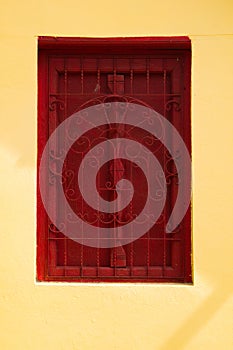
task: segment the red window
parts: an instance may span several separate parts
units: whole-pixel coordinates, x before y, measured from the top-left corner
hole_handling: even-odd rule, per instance
[[[39,83],[38,142],[37,249],[37,277],[39,281],[126,282],[191,282],[191,215],[189,206],[172,232],[167,232],[166,226],[179,196],[179,191],[183,181],[189,182],[188,176],[180,178],[177,158],[182,157],[182,150],[172,150],[172,140],[169,140],[170,150],[162,140],[140,124],[140,118],[135,125],[114,122],[93,126],[76,139],[75,131],[78,125],[73,128],[74,132],[72,144],[69,148],[60,167],[62,150],[54,149],[49,142],[51,135],[73,115],[97,106],[117,106],[124,105],[138,107],[142,111],[153,110],[167,120],[176,129],[187,148],[191,153],[190,111],[191,43],[187,37],[169,38],[142,38],[102,39],[60,38],[40,37],[39,42],[39,58],[38,79]],[[117,156],[101,165],[96,173],[95,184],[100,200],[104,200],[110,203],[117,200],[117,183],[124,178],[132,183],[134,192],[130,202],[123,208],[116,208],[115,212],[104,212],[99,209],[97,201],[96,208],[92,208],[83,195],[78,179],[78,169],[91,150],[107,140],[124,139],[130,140],[134,144],[139,143],[156,158],[161,167],[166,185],[166,195],[159,217],[150,225],[150,216],[144,218],[144,233],[126,243],[122,237],[116,236],[117,244],[105,247],[89,244],[66,233],[53,219],[47,209],[43,197],[42,185],[46,189],[47,203],[52,206],[56,214],[66,220],[69,215],[59,197],[55,183],[61,181],[65,199],[79,219],[96,230],[96,240],[97,244],[102,228],[109,230],[129,228],[124,232],[129,236],[134,236],[135,232],[129,224],[139,217],[146,204],[149,191],[148,179],[140,166],[139,158],[136,154],[132,160]],[[41,167],[42,153],[48,148],[47,166]],[[59,136],[63,141],[68,137],[65,128]],[[150,169],[151,161],[145,160],[145,169]],[[82,239],[85,232],[74,232]],[[156,195],[163,196],[165,192],[157,190]],[[164,137],[174,137],[170,134]],[[58,175],[58,167],[61,171]],[[157,180],[159,184],[159,172]]]

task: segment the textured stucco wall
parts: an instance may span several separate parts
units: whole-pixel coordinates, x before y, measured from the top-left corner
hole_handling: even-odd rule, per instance
[[[1,4],[0,18],[1,76],[0,83],[0,174],[1,178],[0,211],[1,215],[0,226],[0,345],[1,349],[60,350],[80,349],[161,350],[232,349],[232,280],[231,276],[232,254],[232,168],[230,152],[232,148],[232,107],[233,47],[232,22],[233,6],[231,0],[215,1],[189,1],[179,0],[175,1],[133,0],[113,2],[104,0],[96,1],[32,0],[10,1]],[[35,284],[36,209],[36,138],[37,116],[37,35],[78,36],[130,36],[189,35],[192,40],[193,54],[192,79],[193,182],[194,286],[160,285],[127,285]]]

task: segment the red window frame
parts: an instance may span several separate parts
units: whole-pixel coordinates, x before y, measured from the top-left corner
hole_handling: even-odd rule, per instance
[[[181,273],[176,276],[166,276],[138,277],[114,275],[111,279],[104,275],[94,278],[65,274],[58,275],[49,274],[48,268],[50,255],[55,253],[48,252],[48,238],[47,234],[48,218],[41,199],[39,184],[39,169],[42,153],[49,136],[48,123],[48,114],[49,104],[48,100],[49,90],[48,84],[49,74],[49,57],[54,56],[59,57],[63,55],[102,55],[109,51],[113,55],[118,55],[122,53],[132,55],[143,54],[165,56],[169,55],[182,57],[183,71],[183,83],[184,91],[182,91],[183,113],[184,123],[182,133],[182,137],[191,155],[191,133],[190,110],[191,61],[191,43],[189,37],[156,37],[134,38],[67,38],[39,37],[38,44],[39,51],[38,62],[38,166],[37,189],[37,281],[44,281],[92,282],[166,282],[192,283],[191,254],[191,209],[188,210],[183,221],[182,262]]]

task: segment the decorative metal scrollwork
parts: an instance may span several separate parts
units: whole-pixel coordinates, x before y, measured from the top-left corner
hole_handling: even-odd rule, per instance
[[[181,105],[179,101],[176,100],[178,99],[170,99],[172,100],[168,100],[166,103],[165,107],[166,111],[170,111],[172,110],[172,106],[176,112],[182,111],[181,110]]]
[[[50,102],[49,106],[49,110],[51,111],[55,111],[57,108],[62,111],[65,109],[65,104],[63,100],[62,99],[58,99],[54,97],[53,96],[54,100]]]

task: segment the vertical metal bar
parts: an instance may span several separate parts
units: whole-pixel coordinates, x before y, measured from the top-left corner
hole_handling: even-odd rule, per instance
[[[96,273],[98,277],[99,275],[100,258],[99,244],[100,234],[100,216],[99,218],[100,213],[99,208],[100,210],[99,197],[98,195],[97,209],[98,207],[98,225],[97,229],[98,239],[98,244],[96,258],[97,269]],[[100,188],[100,179],[98,176],[98,188]],[[98,170],[100,167],[98,163],[98,165]],[[99,161],[98,162],[99,164]]]
[[[83,219],[82,221],[82,230],[81,234],[82,238],[81,250],[80,255],[80,276],[83,277],[83,264],[84,260],[83,255]],[[84,202],[83,197],[82,196],[81,203],[81,213],[83,216],[84,208],[83,202]],[[82,173],[82,178],[83,176],[83,166],[81,169]],[[81,159],[83,159],[84,156],[82,151],[82,155]]]
[[[116,227],[117,229],[116,222],[116,210],[114,210],[113,217],[114,217],[113,224],[115,234],[114,235],[114,248],[112,248],[113,250],[113,260],[114,272],[114,276],[116,276],[117,269],[116,267],[117,257],[116,242]]]
[[[64,59],[64,90],[65,94],[64,111],[64,119],[68,118],[67,117],[67,78],[68,78],[67,74],[66,59]],[[66,276],[67,258],[67,236],[65,236],[65,244],[64,257],[65,275]],[[66,217],[66,211],[65,214],[65,219]]]
[[[57,260],[58,240],[56,239],[52,240],[48,239],[50,238],[50,227],[52,223],[48,217],[47,228],[47,233],[48,231],[47,240],[47,262],[48,262],[46,267],[47,271],[45,271],[45,275],[49,275],[50,273],[50,267],[56,268],[57,264]],[[58,122],[59,119],[57,110],[53,111],[55,112],[49,111],[48,128],[49,135],[56,129]],[[53,75],[51,74],[52,70],[52,68],[50,64],[50,61],[48,61],[48,71],[50,75],[48,82],[48,100],[47,102],[49,107],[49,105],[51,92],[56,91],[54,88],[55,79],[53,79]],[[48,198],[50,201],[50,197],[55,199],[56,201],[57,196],[56,189],[52,186],[48,186]],[[55,155],[57,151],[57,136],[56,139],[53,151]],[[54,213],[57,217],[57,200],[55,204],[54,202],[54,209],[55,213]],[[54,115],[51,119],[51,113],[54,113]],[[57,173],[57,165],[55,161],[56,171]],[[57,238],[57,236],[55,233],[55,238]],[[49,163],[51,159],[52,158],[49,158]],[[48,175],[49,173],[49,168],[48,170]]]
[[[133,72],[132,63],[132,59],[130,59],[130,93],[133,94],[133,78],[134,80]]]
[[[146,87],[147,95],[151,94],[150,93],[150,60],[148,57],[146,60]],[[149,273],[150,259],[150,233],[148,229],[147,234],[147,277],[149,277]],[[148,161],[148,163],[148,168],[150,165]],[[149,196],[149,193],[148,194]]]
[[[150,60],[148,57],[146,64],[146,68],[147,66],[146,71],[146,83],[147,89],[146,87],[147,91],[147,94],[150,94]]]
[[[83,63],[83,59],[81,56],[80,60],[81,72],[81,94],[85,93],[84,92],[84,76]]]
[[[116,72],[115,63],[115,59],[114,62],[114,72],[113,87],[113,93],[116,94],[116,84],[117,86],[116,81]]]
[[[149,221],[148,219],[148,223],[147,238],[147,259],[146,257],[147,265],[147,277],[149,277],[149,273],[150,259],[150,238],[149,225]],[[147,160],[148,173],[150,173],[150,168],[149,170],[150,164],[148,157]],[[147,194],[148,196],[150,195],[149,190]]]
[[[132,277],[133,273],[133,240],[130,244],[130,274]],[[133,215],[133,203],[131,200],[130,205],[130,219]],[[132,178],[132,164],[130,161],[130,181]],[[130,231],[131,236],[131,238],[133,233],[132,230],[132,225],[130,226],[131,228],[131,233]]]
[[[98,245],[96,253],[96,267],[97,267],[96,271],[96,275],[99,276],[100,257],[99,243],[100,225],[100,220],[99,216],[100,214],[99,210],[100,208],[99,199],[99,195],[98,197],[98,201],[97,205],[98,211],[98,225],[97,229],[98,241]],[[97,83],[95,91],[96,93],[100,93],[100,72],[99,65],[99,61],[98,57],[96,61],[97,73]],[[100,188],[100,178],[98,178],[98,188]],[[99,164],[99,159],[98,162]],[[99,166],[98,167],[99,169]]]
[[[115,231],[114,241],[115,245],[113,253],[114,265],[114,276],[118,275],[117,274],[117,270],[116,266],[117,260],[117,255],[116,242],[117,244],[116,237],[117,228],[116,221],[116,216],[117,208],[118,207],[114,208],[114,214],[113,212],[114,220],[114,233]],[[116,60],[114,56],[113,61],[113,73],[114,71],[113,80],[113,93],[116,94]],[[113,184],[114,182],[114,176],[113,178]],[[113,156],[116,157],[116,155]]]
[[[166,224],[167,220],[166,205],[165,203],[164,212],[164,218],[163,241],[163,277],[165,276],[166,258]],[[167,69],[163,69],[163,114],[164,118],[166,118],[166,84],[167,74],[166,70]],[[165,152],[163,152],[163,168],[165,172],[166,157]],[[165,60],[163,60],[163,68],[164,68],[165,64]],[[168,135],[165,135],[165,139],[167,136]],[[166,174],[165,175],[166,177]]]
[[[114,214],[113,212],[114,218],[114,230],[115,234],[114,239],[115,239],[114,244],[115,242],[114,253],[114,274],[116,277],[117,273],[117,270],[116,266],[117,260],[117,250],[116,246],[117,240],[116,241],[117,233],[116,215],[117,211],[117,204],[115,204],[114,207]],[[115,165],[114,164],[113,171],[113,184],[115,188],[115,178],[114,173],[115,169]],[[118,158],[117,157],[117,155],[115,149],[114,150],[114,159]],[[114,77],[114,84],[115,82],[115,75]],[[114,94],[115,92],[115,87],[114,89]],[[115,68],[115,63],[114,62],[114,66]],[[115,69],[114,70],[114,75],[115,73]]]
[[[149,277],[149,273],[150,261],[150,243],[149,230],[147,233],[147,277]]]
[[[100,83],[100,74],[99,63],[99,59],[97,59],[97,80],[96,93],[100,93],[101,88]]]
[[[98,67],[97,74],[97,81],[99,88],[100,91],[100,70]]]

